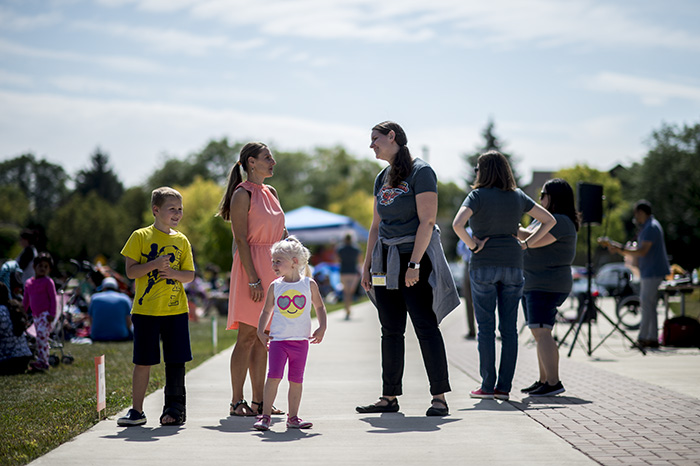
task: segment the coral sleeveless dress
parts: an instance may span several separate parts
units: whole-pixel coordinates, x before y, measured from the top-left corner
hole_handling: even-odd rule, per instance
[[[266,294],[269,286],[277,277],[272,268],[270,248],[276,242],[283,238],[285,221],[284,214],[279,201],[268,187],[245,181],[238,186],[248,191],[251,197],[247,223],[248,227],[247,241],[249,245],[254,266]],[[234,254],[231,273],[228,312],[227,329],[238,329],[240,321],[257,328],[260,315],[264,306],[265,301],[255,302],[250,298],[249,279],[241,262],[238,249]]]

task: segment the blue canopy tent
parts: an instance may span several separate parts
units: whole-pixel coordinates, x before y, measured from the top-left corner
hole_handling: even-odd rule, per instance
[[[351,218],[309,206],[303,206],[285,214],[286,227],[290,235],[294,235],[306,244],[340,243],[347,233],[352,233],[357,241],[365,242],[368,238],[368,230]]]

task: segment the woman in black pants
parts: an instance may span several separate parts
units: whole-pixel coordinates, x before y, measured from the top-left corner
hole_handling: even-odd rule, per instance
[[[371,146],[378,159],[389,162],[389,166],[380,172],[375,181],[374,213],[362,273],[362,286],[371,295],[378,310],[382,334],[381,342],[383,393],[376,403],[355,408],[359,413],[397,412],[399,408],[397,397],[402,394],[402,381],[405,349],[404,338],[407,316],[411,318],[417,336],[430,383],[431,405],[425,415],[432,416],[443,416],[449,413],[444,394],[450,390],[445,347],[438,325],[440,320],[460,303],[439,240],[439,232],[434,225],[437,212],[437,180],[434,171],[424,160],[411,158],[404,130],[395,122],[383,122],[374,127],[371,134]],[[428,282],[428,276],[435,273],[435,289]],[[447,305],[434,306],[439,302]]]

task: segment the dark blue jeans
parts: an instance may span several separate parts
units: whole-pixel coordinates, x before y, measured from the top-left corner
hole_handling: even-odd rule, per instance
[[[432,306],[432,289],[428,282],[428,277],[432,269],[431,263],[426,254],[422,260],[418,283],[411,287],[405,287],[405,275],[411,254],[401,254],[399,290],[387,290],[385,286],[374,286],[382,334],[381,344],[383,391],[383,396],[398,396],[402,394],[402,378],[404,370],[405,344],[404,334],[406,329],[407,315],[410,317],[418,339],[424,363],[430,384],[430,394],[437,395],[450,391],[446,352],[443,339]]]
[[[470,269],[472,296],[478,329],[477,338],[482,382],[481,389],[486,392],[493,393],[494,389],[504,392],[510,392],[516,364],[518,351],[517,312],[522,293],[524,283],[523,272],[521,268],[506,267],[481,267]],[[501,338],[501,356],[497,378],[495,364],[496,357],[495,344],[496,310],[498,311],[498,327]]]

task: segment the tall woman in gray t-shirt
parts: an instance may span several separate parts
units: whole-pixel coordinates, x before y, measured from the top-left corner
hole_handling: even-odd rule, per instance
[[[449,413],[444,393],[450,391],[446,353],[436,314],[433,308],[433,294],[439,292],[430,285],[429,276],[440,271],[438,257],[431,255],[433,242],[439,240],[434,230],[437,211],[437,178],[430,165],[418,158],[412,158],[407,146],[407,137],[400,125],[387,121],[377,125],[372,129],[370,146],[378,159],[389,162],[390,166],[381,171],[375,181],[373,219],[369,234],[361,281],[363,288],[369,293],[373,293],[381,325],[382,395],[376,403],[355,408],[360,413],[398,412],[399,408],[397,397],[402,394],[402,381],[405,352],[404,339],[407,317],[411,318],[419,343],[430,385],[431,405],[425,414],[429,416],[443,416]]]
[[[556,222],[552,215],[517,188],[510,166],[505,156],[496,151],[488,151],[478,158],[475,183],[453,221],[454,231],[473,253],[470,268],[471,289],[478,329],[477,338],[480,363],[481,386],[470,392],[470,397],[508,400],[517,358],[517,311],[523,288],[523,252],[530,242],[536,242],[546,235]],[[519,223],[524,213],[540,221],[541,225],[522,241],[517,238]],[[499,332],[501,336],[501,357],[497,375],[495,364],[495,340],[496,310],[498,310]],[[472,230],[472,236],[465,230],[468,220]]]
[[[539,378],[530,386],[520,391],[535,397],[556,395],[565,391],[558,374],[559,357],[558,348],[552,336],[552,331],[558,308],[568,296],[573,284],[573,280],[570,267],[575,257],[577,234],[580,223],[575,206],[573,189],[564,179],[550,179],[543,185],[540,196],[540,204],[555,216],[557,223],[541,240],[527,243],[529,247],[525,252],[524,270],[525,280],[523,302],[528,326],[536,340],[539,371]],[[538,222],[534,222],[526,228],[519,228],[518,238],[523,239],[528,238],[538,226]]]

